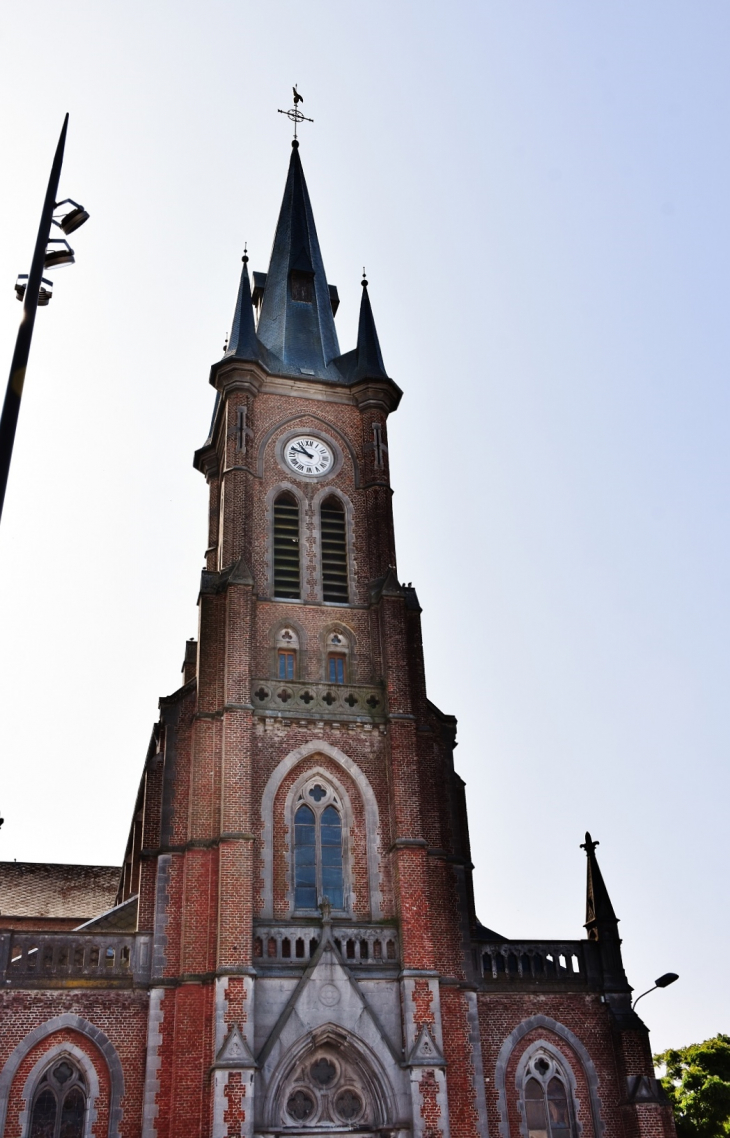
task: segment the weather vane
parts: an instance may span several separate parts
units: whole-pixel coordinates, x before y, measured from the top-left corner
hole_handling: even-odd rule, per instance
[[[295,85],[293,89],[294,106],[289,110],[283,110],[279,109],[278,112],[287,116],[294,124],[294,141],[297,141],[297,128],[300,123],[304,121],[313,122],[314,120],[306,117],[299,108],[298,104],[303,102],[303,97],[299,94]]]

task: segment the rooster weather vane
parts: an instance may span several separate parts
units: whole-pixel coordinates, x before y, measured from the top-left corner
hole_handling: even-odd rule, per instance
[[[313,123],[314,120],[305,116],[299,108],[299,103],[303,102],[303,96],[300,95],[295,85],[293,88],[293,96],[294,104],[292,108],[288,110],[279,109],[278,112],[287,116],[294,124],[294,141],[297,142],[297,128],[300,123],[304,121]]]

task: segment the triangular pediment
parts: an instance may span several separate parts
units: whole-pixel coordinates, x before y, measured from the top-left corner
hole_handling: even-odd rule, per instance
[[[424,1066],[433,1067],[446,1065],[444,1057],[434,1040],[427,1025],[424,1024],[406,1061],[408,1066]]]
[[[332,940],[331,935],[326,932],[310,964],[293,993],[257,1057],[257,1061],[266,1081],[277,1068],[282,1058],[304,1037],[319,1037],[339,1030],[362,1041],[376,1054],[382,1054],[385,1047],[395,1062],[402,1061],[358,983],[344,962]]]
[[[237,1025],[234,1025],[221,1046],[213,1066],[217,1068],[232,1068],[236,1069],[255,1068],[257,1064]]]

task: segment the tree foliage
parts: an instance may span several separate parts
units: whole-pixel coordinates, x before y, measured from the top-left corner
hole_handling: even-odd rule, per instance
[[[666,1064],[666,1075],[661,1080],[674,1108],[679,1138],[728,1138],[730,1134],[730,1035],[719,1034],[701,1043],[678,1049],[669,1049],[653,1057],[657,1066]]]

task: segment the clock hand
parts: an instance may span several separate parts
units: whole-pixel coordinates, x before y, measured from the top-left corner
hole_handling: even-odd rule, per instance
[[[301,444],[298,447],[292,448],[296,451],[303,454],[311,460],[313,457],[313,455],[306,451]]]

